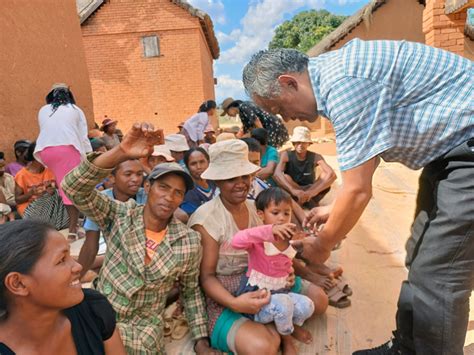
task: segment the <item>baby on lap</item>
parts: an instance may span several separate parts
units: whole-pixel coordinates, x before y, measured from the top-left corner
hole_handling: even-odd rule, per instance
[[[292,259],[296,256],[296,251],[289,243],[295,232],[295,225],[291,224],[291,196],[280,188],[270,188],[260,193],[255,201],[258,214],[263,221],[265,225],[240,231],[233,237],[232,247],[236,249],[245,249],[248,253],[248,270],[241,283],[238,294],[254,291],[260,289],[265,289],[271,293],[270,302],[266,305],[255,315],[249,315],[254,321],[265,324],[274,322],[277,330],[282,336],[290,336],[295,330],[294,325],[301,326],[314,313],[314,305],[312,300],[306,296],[292,292],[286,285],[288,277],[292,269]],[[298,331],[307,332],[301,329]],[[306,334],[306,338],[311,336]]]

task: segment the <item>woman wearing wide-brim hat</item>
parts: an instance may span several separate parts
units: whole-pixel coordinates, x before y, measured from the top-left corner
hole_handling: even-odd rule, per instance
[[[267,130],[268,134],[268,145],[279,148],[285,144],[288,141],[289,137],[288,131],[283,122],[280,118],[263,110],[251,102],[247,101],[235,100],[233,98],[229,97],[222,102],[221,107],[223,111],[220,116],[228,115],[232,117],[239,115],[241,121],[244,134],[249,134],[253,128],[263,128]]]
[[[212,144],[209,149],[210,163],[207,169],[201,174],[201,178],[214,181],[220,190],[220,194],[197,209],[190,218],[188,225],[200,233],[203,253],[200,274],[201,285],[207,297],[207,309],[212,347],[225,352],[275,354],[279,351],[280,337],[274,329],[246,318],[242,314],[256,313],[271,299],[264,289],[235,297],[242,275],[247,271],[248,261],[246,251],[232,249],[231,242],[233,236],[240,230],[258,226],[261,222],[253,202],[247,199],[253,175],[261,168],[249,162],[247,144],[240,140],[232,139]],[[327,298],[322,291],[310,298],[315,299],[316,313],[325,311],[319,308],[324,302],[319,301],[318,297]]]
[[[104,142],[107,149],[108,150],[109,150],[116,146],[120,144],[120,140],[118,135],[116,132],[117,120],[114,120],[110,118],[106,118],[102,121],[102,125],[100,126],[100,130],[104,132],[102,138]]]

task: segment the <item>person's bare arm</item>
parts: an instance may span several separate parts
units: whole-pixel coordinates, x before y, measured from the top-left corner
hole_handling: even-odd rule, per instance
[[[212,299],[223,306],[232,310],[238,313],[247,313],[254,314],[258,312],[263,305],[267,304],[270,300],[270,293],[265,290],[261,290],[253,292],[246,293],[236,298],[226,290],[219,281],[216,276],[216,271],[219,254],[219,245],[209,234],[203,226],[195,224],[192,228],[201,234],[201,241],[203,248],[203,254],[200,271],[200,279],[201,285],[205,293]]]
[[[174,213],[174,217],[181,221],[182,223],[187,224],[188,220],[189,220],[189,216],[185,211],[178,207],[175,211]]]
[[[287,162],[288,164],[288,155],[286,151],[282,151],[280,155],[280,160],[275,169],[274,173],[273,178],[278,185],[280,187],[289,193],[293,196],[297,197],[297,195],[302,191],[298,191],[293,188],[288,182],[285,177],[285,172],[284,174]]]
[[[304,219],[306,218],[306,214],[302,207],[294,200],[292,198],[292,213],[295,218],[300,225],[303,226]]]
[[[116,328],[111,338],[110,338],[104,342],[104,348],[106,355],[126,355],[126,352],[122,341],[120,335],[118,328]]]
[[[327,163],[321,155],[316,154],[314,170],[318,167],[322,170],[319,177],[311,187],[306,191],[310,196],[308,197],[312,198],[316,196],[321,192],[325,190],[331,186],[331,185],[337,178],[335,173],[331,166]]]
[[[260,178],[264,180],[268,179],[268,178],[272,177],[275,171],[277,164],[275,161],[269,161],[266,167],[262,168],[258,171],[256,175]]]
[[[33,196],[34,196],[34,188],[33,188],[28,191],[24,192],[24,190],[17,184],[16,183],[15,190],[15,200],[17,204],[20,204],[26,202]]]
[[[317,237],[308,237],[302,240],[291,242],[298,249],[303,247],[303,257],[315,263],[322,263],[327,260],[333,247],[346,236],[348,232],[352,229],[359,219],[368,203],[372,195],[372,178],[378,163],[378,158],[373,158],[361,165],[349,170],[342,172],[343,184],[341,189],[333,205],[329,215],[318,221],[318,214],[308,215],[308,223],[311,225],[317,225],[318,223],[325,222],[323,229],[316,232]]]
[[[86,237],[83,245],[80,251],[78,259],[78,263],[83,267],[80,274],[81,279],[93,265],[99,249],[99,243],[100,231],[88,230],[86,232]]]

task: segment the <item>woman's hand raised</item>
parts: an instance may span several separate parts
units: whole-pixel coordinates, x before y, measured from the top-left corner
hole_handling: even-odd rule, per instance
[[[148,156],[153,150],[154,145],[164,144],[164,137],[162,129],[155,129],[151,123],[135,123],[125,136],[120,144],[121,151],[130,159],[142,158]]]
[[[258,313],[262,307],[270,302],[271,293],[265,289],[254,291],[245,293],[235,298],[235,305],[233,309],[236,313],[254,314]]]

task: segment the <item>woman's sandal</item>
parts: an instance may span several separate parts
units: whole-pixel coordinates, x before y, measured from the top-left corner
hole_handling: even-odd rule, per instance
[[[186,318],[182,318],[174,320],[173,327],[171,334],[171,338],[174,340],[181,340],[189,331],[189,327]]]
[[[67,239],[69,243],[71,243],[77,240],[78,240],[78,234],[76,233],[68,233]]]
[[[351,300],[347,297],[349,296],[342,291],[336,285],[328,291],[325,292],[327,293],[329,300],[329,305],[330,305],[337,308],[345,308],[350,306],[351,304]]]
[[[348,282],[345,277],[341,275],[335,279],[336,281],[336,287],[347,296],[351,296],[353,293],[353,291],[349,285]]]

